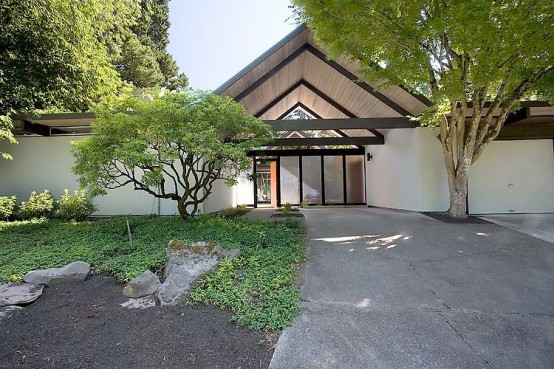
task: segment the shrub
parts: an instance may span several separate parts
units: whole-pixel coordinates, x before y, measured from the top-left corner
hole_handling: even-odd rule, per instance
[[[16,197],[14,196],[9,197],[5,196],[1,196],[3,197],[0,197],[0,219],[3,219],[8,220],[9,218],[13,213],[16,207]]]
[[[292,205],[291,204],[287,202],[283,207],[282,212],[283,215],[288,216],[290,213],[292,209]]]
[[[64,220],[68,220],[83,221],[98,208],[93,203],[91,198],[86,194],[84,190],[74,191],[74,195],[70,195],[68,189],[65,189],[58,202],[59,206],[57,217]]]
[[[29,200],[21,203],[19,213],[22,219],[27,219],[38,218],[45,217],[51,214],[54,209],[55,202],[52,196],[48,190],[45,191],[37,195],[36,191],[32,191]]]
[[[241,216],[247,213],[248,211],[246,207],[246,205],[237,205],[237,206],[233,208],[229,208],[222,210],[221,215],[222,213],[223,218],[233,218]]]

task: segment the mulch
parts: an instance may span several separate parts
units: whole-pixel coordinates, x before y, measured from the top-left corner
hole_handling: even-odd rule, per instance
[[[491,223],[479,217],[473,216],[469,216],[466,218],[456,218],[452,217],[446,213],[423,212],[422,214],[432,218],[439,221],[446,223],[457,224],[489,224]]]
[[[128,299],[122,295],[122,286],[112,278],[100,275],[93,275],[83,282],[71,283],[45,288],[43,295],[33,303],[0,322],[0,368],[146,368],[150,369],[165,368],[267,368],[272,355],[271,344],[260,334],[230,322],[231,313],[212,306],[193,306],[155,307],[142,310],[124,308],[119,305]]]

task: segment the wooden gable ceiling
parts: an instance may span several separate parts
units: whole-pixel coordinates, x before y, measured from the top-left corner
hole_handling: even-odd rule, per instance
[[[295,106],[302,104],[324,119],[362,117],[360,118],[415,116],[420,114],[427,106],[425,100],[408,92],[400,87],[394,86],[385,91],[378,91],[370,85],[359,81],[356,74],[358,63],[345,55],[335,60],[327,59],[325,50],[317,46],[314,40],[312,31],[303,24],[215,91],[220,95],[232,97],[243,104],[249,113],[263,119],[279,119]]]

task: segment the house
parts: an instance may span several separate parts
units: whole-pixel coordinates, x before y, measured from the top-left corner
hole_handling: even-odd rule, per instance
[[[448,189],[442,151],[437,132],[429,128],[421,127],[408,117],[419,115],[431,102],[396,85],[383,92],[357,78],[357,62],[346,56],[333,60],[328,59],[325,50],[315,44],[312,31],[305,26],[300,26],[214,92],[224,96],[230,96],[245,106],[248,112],[270,124],[280,135],[271,145],[252,152],[252,171],[239,178],[239,185],[229,188],[219,182],[203,205],[203,212],[212,212],[239,204],[278,206],[285,203],[331,204],[357,204],[414,211],[445,211],[448,207]],[[544,103],[528,102],[509,117],[497,140],[489,145],[482,156],[471,168],[469,178],[468,210],[473,214],[496,213],[537,213],[554,212],[554,108]],[[33,125],[21,120],[15,120],[19,146],[9,148],[16,160],[0,162],[0,194],[26,199],[31,190],[48,189],[57,195],[65,188],[78,189],[77,179],[71,172],[73,158],[70,152],[70,141],[88,135],[94,116],[89,113],[43,115]],[[173,201],[155,199],[143,192],[122,188],[96,199],[100,209],[98,214],[175,214],[177,208]]]

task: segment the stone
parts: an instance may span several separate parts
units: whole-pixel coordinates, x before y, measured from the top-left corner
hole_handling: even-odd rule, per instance
[[[27,304],[32,302],[42,295],[44,286],[30,283],[23,283],[18,282],[14,283],[6,284],[0,286],[0,307],[12,305],[18,305]]]
[[[138,298],[154,294],[157,290],[161,284],[159,277],[155,274],[150,271],[151,270],[146,270],[145,272],[133,279],[124,287],[123,294],[128,297],[133,298]]]
[[[152,295],[148,296],[139,298],[131,298],[127,301],[121,304],[120,305],[125,308],[132,309],[144,309],[156,306],[156,302],[153,296]]]
[[[86,278],[90,271],[90,264],[82,261],[77,261],[60,268],[54,268],[32,271],[28,273],[23,277],[23,281],[30,283],[47,285],[48,286],[52,286],[75,281],[82,281]]]
[[[22,307],[15,305],[11,305],[9,306],[1,307],[0,310],[0,321],[2,321],[2,319],[11,317],[12,314],[16,311],[23,309]]]
[[[219,252],[220,256],[225,257],[231,260],[235,258],[240,256],[240,249],[231,249],[229,250],[221,248],[221,249]]]
[[[181,302],[185,299],[186,295],[200,278],[217,267],[219,261],[221,249],[220,245],[216,242],[200,242],[189,244],[176,240],[171,240],[166,250],[166,264],[164,276],[165,280],[159,288],[157,292],[157,298],[162,306],[169,305],[175,305]]]

